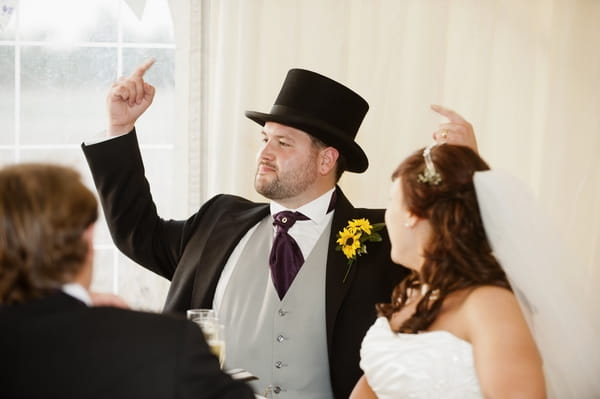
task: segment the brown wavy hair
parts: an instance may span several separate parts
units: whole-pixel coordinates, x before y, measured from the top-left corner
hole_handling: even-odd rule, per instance
[[[45,295],[71,280],[83,267],[89,247],[83,237],[84,231],[96,221],[98,213],[96,197],[83,184],[78,173],[70,168],[51,164],[32,163],[12,165],[0,169],[0,304],[8,304],[19,303]]]
[[[423,251],[424,261],[419,273],[414,271],[394,289],[390,303],[377,305],[378,312],[389,319],[393,314],[403,308],[413,290],[420,290],[425,286],[425,292],[416,307],[415,313],[400,326],[399,332],[414,333],[427,329],[437,317],[444,300],[450,293],[460,290],[485,285],[494,285],[510,289],[505,273],[494,256],[484,230],[473,182],[474,172],[489,170],[489,165],[468,147],[444,144],[432,148],[431,155],[434,164],[443,179],[439,185],[418,182],[418,176],[426,169],[422,149],[418,150],[401,163],[392,176],[392,181],[400,177],[405,205],[410,212],[419,218],[429,220],[431,227],[431,236]]]

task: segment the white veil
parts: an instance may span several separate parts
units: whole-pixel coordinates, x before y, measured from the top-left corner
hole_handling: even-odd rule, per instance
[[[504,269],[525,314],[544,360],[544,366],[549,398],[564,399],[585,399],[600,398],[600,337],[598,333],[596,304],[588,303],[569,279],[573,275],[567,271],[583,266],[569,252],[552,225],[540,210],[526,185],[507,173],[495,170],[475,173],[474,182],[485,230],[496,257]]]

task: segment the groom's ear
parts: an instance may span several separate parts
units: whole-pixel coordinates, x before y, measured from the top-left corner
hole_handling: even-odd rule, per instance
[[[336,163],[338,158],[339,158],[339,154],[338,150],[331,146],[325,148],[320,151],[319,164],[319,171],[322,175],[326,175],[333,171],[335,172]]]

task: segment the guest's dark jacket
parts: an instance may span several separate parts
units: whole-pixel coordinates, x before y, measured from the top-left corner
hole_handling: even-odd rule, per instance
[[[236,245],[249,229],[270,213],[268,204],[252,202],[232,195],[219,195],[206,202],[197,212],[185,221],[164,220],[158,216],[150,192],[137,142],[136,134],[131,133],[91,146],[82,146],[93,176],[114,241],[121,251],[143,266],[170,280],[171,284],[164,310],[183,313],[188,308],[211,307],[217,283],[224,266]],[[393,287],[406,275],[407,269],[391,263],[389,238],[384,230],[384,242],[368,243],[368,254],[360,257],[345,276],[348,269],[347,260],[341,252],[335,250],[337,232],[343,229],[352,218],[367,218],[372,223],[383,222],[384,210],[354,208],[338,186],[326,267],[326,330],[331,380],[335,398],[347,398],[361,373],[359,366],[359,351],[362,338],[375,319],[375,303],[389,301]]]
[[[35,399],[71,398],[84,399],[103,398],[186,399],[254,398],[251,389],[243,383],[233,380],[220,370],[218,360],[210,352],[199,327],[183,318],[104,307],[88,307],[77,299],[61,292],[17,305],[0,306],[0,399],[20,398]]]

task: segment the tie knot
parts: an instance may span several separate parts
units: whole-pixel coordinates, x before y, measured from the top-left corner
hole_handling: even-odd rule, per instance
[[[288,231],[290,227],[294,225],[296,221],[301,220],[309,220],[308,217],[299,212],[286,211],[282,211],[273,215],[273,225],[277,227],[277,232],[284,231]]]

